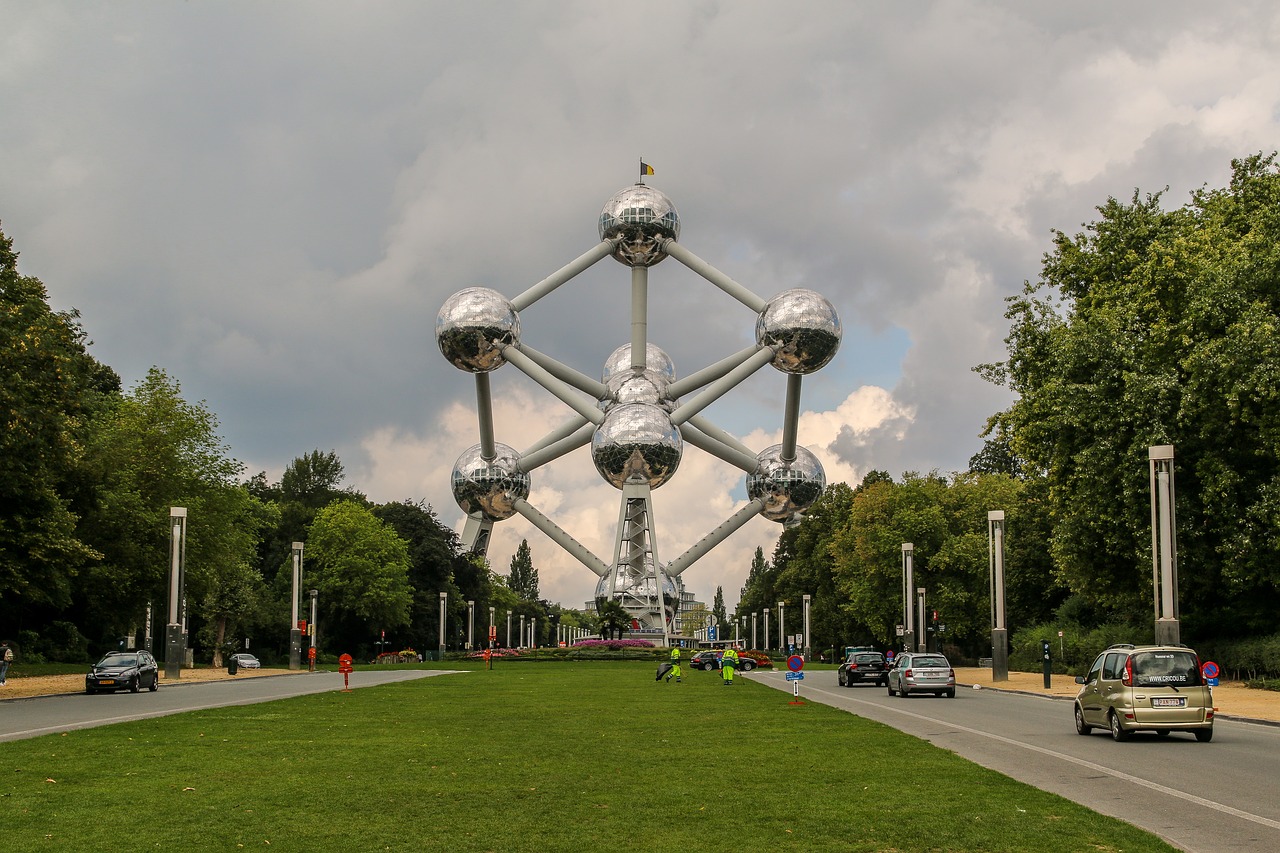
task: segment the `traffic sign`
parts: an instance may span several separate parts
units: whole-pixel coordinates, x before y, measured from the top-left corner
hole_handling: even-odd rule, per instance
[[[794,672],[798,672],[804,668],[804,661],[802,657],[797,655],[792,655],[788,658],[787,663],[788,669]]]
[[[1217,679],[1220,673],[1218,665],[1212,661],[1207,661],[1202,664],[1201,670],[1204,677],[1208,679]]]
[[[804,672],[793,671],[785,674],[786,680],[791,681],[796,681],[804,679]]]

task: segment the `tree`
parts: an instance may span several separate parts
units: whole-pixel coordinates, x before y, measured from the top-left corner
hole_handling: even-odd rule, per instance
[[[1186,207],[1163,211],[1159,195],[1109,201],[1098,209],[1100,218],[1074,237],[1058,232],[1039,279],[1009,301],[1008,360],[979,368],[987,378],[1016,392],[1017,401],[988,422],[987,435],[1004,436],[1028,479],[1044,481],[1036,490],[1053,522],[1048,543],[1055,572],[1062,583],[1098,610],[1139,622],[1149,617],[1152,599],[1147,448],[1171,443],[1176,449],[1179,579],[1185,637],[1231,636],[1272,630],[1280,595],[1280,377],[1280,182],[1274,154],[1234,160],[1228,188],[1196,191]]]
[[[412,592],[408,579],[410,565],[409,546],[390,525],[376,518],[370,510],[352,500],[337,500],[318,512],[309,532],[307,552],[312,566],[311,581],[319,592],[321,609],[325,615],[330,639],[343,643],[355,643],[383,628],[397,628],[408,624]]]
[[[596,599],[596,606],[597,624],[602,637],[612,639],[616,636],[620,640],[626,628],[630,626],[631,616],[618,600],[614,599],[601,597]]]
[[[720,626],[720,635],[723,640],[725,636],[724,632],[728,623],[728,617],[724,601],[723,588],[717,585],[714,597],[711,612],[715,617],[717,625]]]
[[[75,530],[85,487],[81,466],[83,446],[94,416],[119,388],[119,377],[87,354],[87,342],[76,312],[55,312],[49,307],[45,287],[37,278],[19,275],[11,239],[0,232],[0,461],[0,603],[0,620],[17,628],[34,606],[51,613],[70,605],[77,573],[100,556]]]
[[[537,601],[539,596],[538,589],[539,583],[538,570],[532,565],[531,553],[527,541],[523,539],[511,559],[508,584],[509,588],[525,601]]]

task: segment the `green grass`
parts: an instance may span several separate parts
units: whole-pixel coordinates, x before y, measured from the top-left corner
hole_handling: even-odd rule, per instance
[[[724,688],[715,673],[688,673],[682,684],[655,683],[649,663],[588,663],[507,666],[258,705],[219,709],[0,744],[2,846],[8,851],[271,849],[293,851],[802,851],[1171,851],[1150,834],[989,771],[895,730],[819,704],[790,705],[790,694],[742,681]],[[927,817],[911,817],[912,802],[927,802]]]

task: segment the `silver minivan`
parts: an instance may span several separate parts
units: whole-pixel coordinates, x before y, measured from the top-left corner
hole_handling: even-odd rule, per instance
[[[1094,727],[1107,728],[1115,741],[1126,741],[1134,731],[1153,731],[1164,737],[1174,731],[1191,732],[1200,743],[1212,740],[1214,713],[1211,690],[1203,681],[1200,659],[1194,650],[1181,646],[1119,644],[1110,647],[1098,656],[1087,675],[1074,680],[1082,686],[1074,702],[1075,726],[1079,734],[1088,735]]]

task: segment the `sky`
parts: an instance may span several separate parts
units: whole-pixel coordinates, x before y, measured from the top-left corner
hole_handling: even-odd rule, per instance
[[[981,446],[984,422],[1012,399],[972,370],[1005,357],[1005,301],[1036,277],[1056,229],[1077,234],[1107,199],[1164,191],[1166,207],[1182,206],[1195,188],[1225,185],[1232,158],[1276,149],[1280,124],[1280,6],[1265,2],[808,2],[181,2],[59,3],[0,0],[0,226],[20,251],[19,271],[44,281],[55,309],[78,309],[95,355],[132,387],[157,365],[216,414],[229,455],[276,481],[290,461],[314,449],[339,454],[349,484],[376,501],[427,500],[447,526],[463,529],[448,481],[455,459],[478,440],[474,379],[444,361],[433,339],[436,314],[452,292],[479,284],[513,297],[594,246],[603,203],[636,180],[641,157],[679,212],[684,247],[765,299],[794,286],[820,291],[838,309],[845,335],[834,362],[803,380],[799,441],[822,460],[829,482],[857,483],[869,470],[961,472]],[[630,271],[608,258],[520,313],[524,342],[592,376],[630,335]],[[754,343],[754,314],[670,258],[649,270],[649,335],[686,375]],[[658,557],[670,561],[746,503],[742,473],[688,445],[677,474],[653,494]],[[585,448],[534,472],[530,502],[607,562],[612,559],[620,493],[598,476]],[[504,575],[520,539],[529,539],[544,598],[578,608],[591,597],[596,577],[519,517],[496,525],[488,557]],[[703,413],[757,451],[780,440],[785,377],[768,366]],[[492,374],[497,440],[521,450],[571,413],[510,364]],[[732,609],[757,546],[770,556],[781,526],[757,517],[682,575],[688,589],[708,604],[719,586]]]

